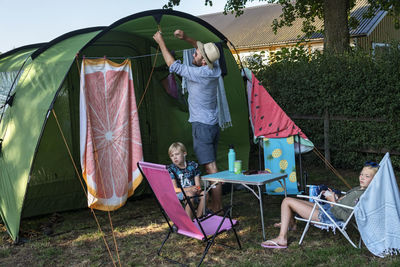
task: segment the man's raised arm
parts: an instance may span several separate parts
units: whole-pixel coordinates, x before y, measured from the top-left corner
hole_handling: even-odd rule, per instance
[[[159,46],[164,59],[168,67],[172,65],[175,61],[175,59],[170,52],[166,46],[165,42],[162,35],[160,31],[158,31],[153,35],[153,39],[157,42]]]
[[[175,37],[177,38],[185,41],[192,45],[193,47],[197,49],[197,40],[194,39],[188,36],[184,33],[184,31],[177,29],[174,33]]]

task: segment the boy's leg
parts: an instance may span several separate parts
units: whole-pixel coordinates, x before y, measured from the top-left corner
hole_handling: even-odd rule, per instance
[[[192,219],[194,218],[192,211],[188,203],[185,207],[185,210],[189,217]]]
[[[203,190],[200,194],[201,195],[203,196],[199,196],[200,201],[198,206],[197,209],[197,214],[196,212],[197,217],[201,217],[203,214],[203,212],[205,204],[205,198],[203,197],[205,193]]]
[[[187,203],[188,199],[184,200],[186,201],[185,210],[189,217],[192,219],[194,218],[192,211],[189,205],[189,203]],[[186,192],[186,195],[188,198],[193,196],[193,194],[188,192]],[[191,203],[194,207],[194,199],[192,198],[190,198]]]

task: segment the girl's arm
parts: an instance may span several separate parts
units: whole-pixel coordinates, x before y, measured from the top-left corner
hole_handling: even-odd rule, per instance
[[[329,188],[328,189],[328,190],[323,193],[326,199],[327,200],[331,202],[332,202],[336,203],[338,199],[337,195]],[[333,204],[330,205],[333,206]]]

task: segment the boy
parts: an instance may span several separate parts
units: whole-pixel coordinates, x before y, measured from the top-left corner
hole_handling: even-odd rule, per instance
[[[181,142],[176,142],[171,144],[168,151],[169,156],[173,164],[168,165],[167,168],[169,172],[172,179],[173,184],[179,200],[183,200],[183,194],[177,183],[176,178],[178,178],[181,185],[187,197],[191,197],[196,196],[202,195],[204,192],[201,191],[200,180],[200,171],[197,163],[193,161],[186,161],[186,157],[187,153],[186,148]],[[201,196],[199,204],[196,213],[197,217],[201,217],[204,207],[204,197]],[[192,220],[194,217],[191,210],[188,204],[184,207],[186,212]],[[190,198],[193,205],[195,198]]]

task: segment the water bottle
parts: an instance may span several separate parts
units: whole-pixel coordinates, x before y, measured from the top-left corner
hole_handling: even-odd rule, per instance
[[[234,172],[234,163],[236,159],[235,153],[233,145],[230,145],[229,148],[228,156],[228,160],[229,172]]]

